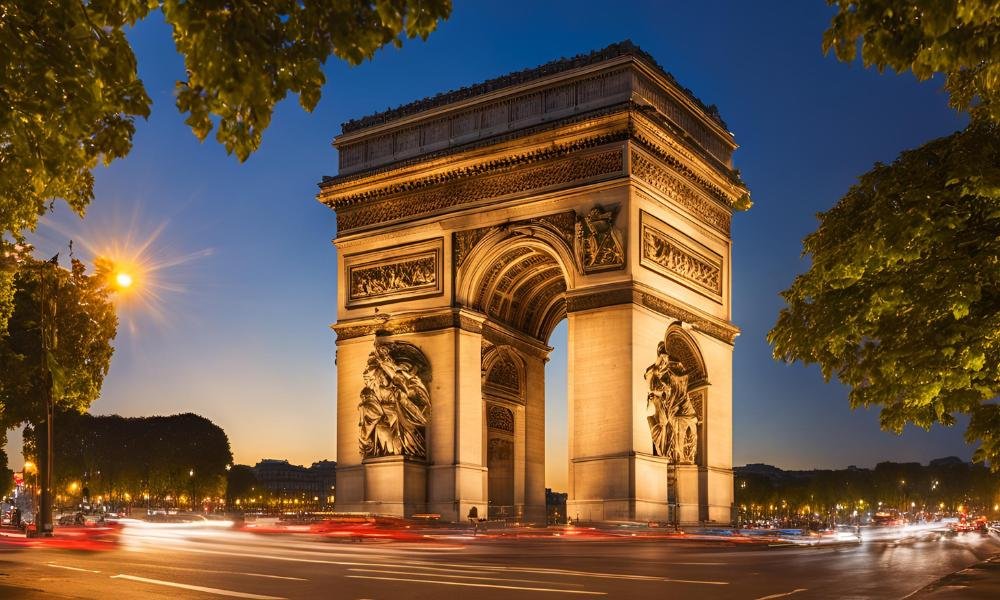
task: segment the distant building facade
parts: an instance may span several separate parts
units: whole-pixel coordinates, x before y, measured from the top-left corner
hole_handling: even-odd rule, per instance
[[[274,496],[280,499],[299,500],[306,504],[318,503],[322,506],[332,505],[335,498],[336,476],[336,461],[325,460],[313,463],[310,467],[290,464],[288,460],[263,459],[253,467],[254,474],[260,484]]]

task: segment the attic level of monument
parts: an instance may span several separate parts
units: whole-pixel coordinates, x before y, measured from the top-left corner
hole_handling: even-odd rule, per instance
[[[393,109],[379,112],[357,119],[350,120],[342,124],[342,132],[346,134],[374,127],[428,110],[450,104],[454,104],[514,86],[529,83],[537,79],[592,65],[628,55],[642,60],[653,68],[662,76],[672,82],[722,127],[727,128],[715,105],[706,105],[689,89],[679,85],[673,75],[660,66],[653,57],[628,39],[601,49],[572,57],[553,60],[543,65],[508,74],[476,84],[408,103]]]
[[[658,122],[658,127],[671,133],[675,143],[717,166],[721,176],[739,186],[738,176],[731,170],[731,156],[736,144],[715,111],[703,105],[638,48],[629,44],[619,44],[593,54],[553,63],[512,76],[415,103],[344,125],[344,132],[334,140],[340,157],[339,176],[324,178],[323,186],[338,186],[382,172],[403,169],[409,165],[537,134],[542,131],[574,124],[580,126],[601,115],[626,111],[639,112]]]
[[[403,515],[432,512],[447,521],[462,520],[473,508],[486,517],[541,523],[545,518],[545,379],[550,337],[558,323],[567,322],[569,513],[576,519],[730,523],[732,516],[732,349],[738,329],[732,322],[730,222],[735,212],[749,207],[747,191],[730,162],[735,143],[720,118],[634,45],[621,43],[588,55],[558,61],[347,123],[335,143],[340,153],[340,175],[323,179],[318,198],[337,212],[337,377],[338,511]]]

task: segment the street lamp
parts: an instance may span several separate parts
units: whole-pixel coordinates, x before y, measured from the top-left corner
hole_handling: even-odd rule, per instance
[[[57,300],[61,282],[58,271],[59,265],[59,253],[40,265],[42,269],[39,284],[39,324],[41,342],[43,374],[42,397],[45,415],[45,443],[38,446],[44,453],[40,462],[40,493],[39,504],[36,516],[36,533],[49,537],[53,533],[52,476],[54,465],[54,440],[53,423],[55,410],[53,392],[54,381],[49,356],[56,351],[58,335],[56,318],[57,314]],[[109,289],[120,292],[132,286],[134,280],[130,274],[122,270],[115,270],[115,276],[111,278]],[[49,274],[56,268],[54,277]],[[103,267],[98,259],[98,269]]]

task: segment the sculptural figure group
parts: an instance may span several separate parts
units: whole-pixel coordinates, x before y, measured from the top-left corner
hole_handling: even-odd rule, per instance
[[[377,343],[369,356],[363,376],[364,386],[359,407],[360,445],[361,453],[365,458],[396,455],[426,459],[425,429],[430,417],[430,395],[427,385],[430,379],[430,367],[423,353],[414,345],[405,342]]]
[[[683,364],[668,354],[665,341],[658,343],[656,362],[645,370],[645,378],[649,386],[649,393],[647,397],[647,419],[651,432],[654,455],[666,457],[673,464],[693,464],[697,457],[697,436],[698,414],[688,392],[688,375]]]

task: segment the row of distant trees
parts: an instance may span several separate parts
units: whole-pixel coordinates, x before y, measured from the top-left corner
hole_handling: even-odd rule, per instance
[[[57,415],[54,442],[57,460],[53,475],[53,489],[67,501],[80,501],[85,490],[92,500],[100,496],[106,502],[116,505],[149,501],[153,504],[177,504],[210,498],[220,498],[225,494],[227,470],[233,459],[227,436],[221,428],[206,418],[190,413],[168,416],[137,417],[105,416],[65,412]],[[37,455],[38,438],[34,426],[25,429],[25,455],[33,460]]]
[[[791,471],[745,468],[736,470],[736,503],[738,507],[757,507],[774,514],[792,514],[804,511],[826,515],[834,510],[868,512],[879,508],[900,510],[904,512],[921,510],[953,512],[959,509],[992,512],[1000,493],[1000,480],[983,465],[965,463],[957,459],[942,459],[929,464],[882,462],[873,469],[853,468],[838,470]]]

